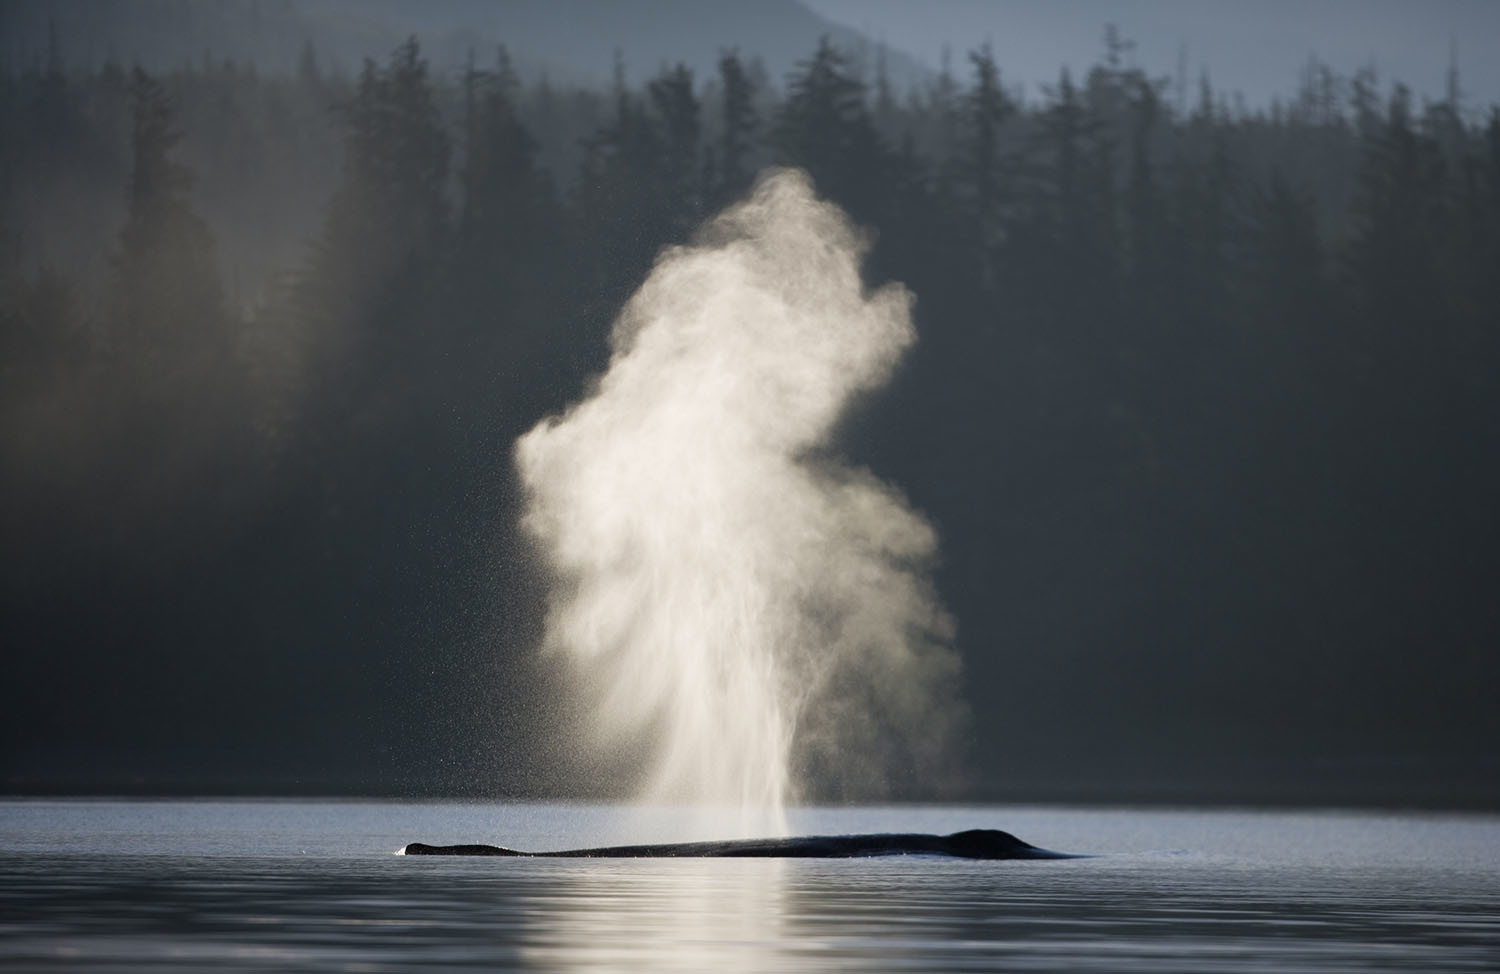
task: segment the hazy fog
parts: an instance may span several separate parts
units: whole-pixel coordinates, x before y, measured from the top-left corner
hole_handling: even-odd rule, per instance
[[[801,795],[1493,805],[1500,776],[1497,574],[1500,407],[1500,118],[1480,54],[1491,6],[1318,4],[1278,20],[1279,6],[1127,4],[1112,35],[1094,6],[1005,4],[862,8],[871,23],[830,28],[835,5],[685,3],[73,2],[8,4],[0,15],[0,630],[8,669],[0,702],[0,776],[9,790],[538,795]],[[1419,9],[1456,26],[1459,71],[1449,87],[1428,30],[1400,18]],[[1023,24],[1024,53],[979,24],[1001,10]],[[730,736],[769,757],[757,768],[715,760]],[[1265,97],[1231,79],[1258,44]],[[939,38],[955,41],[947,73],[932,58]]]

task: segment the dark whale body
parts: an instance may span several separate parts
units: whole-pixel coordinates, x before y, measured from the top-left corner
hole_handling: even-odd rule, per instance
[[[435,846],[418,843],[408,844],[402,852],[407,855],[617,858],[683,857],[688,858],[845,858],[903,855],[931,855],[973,859],[1039,859],[1076,858],[1070,855],[1037,848],[1001,830],[975,829],[944,836],[912,833],[795,837],[621,846],[532,853],[481,844]]]

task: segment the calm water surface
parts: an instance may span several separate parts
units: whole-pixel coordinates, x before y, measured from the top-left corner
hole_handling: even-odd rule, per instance
[[[932,831],[997,826],[1045,848],[1100,854],[1094,859],[981,863],[916,856],[869,860],[539,860],[408,858],[391,854],[407,842],[483,841],[528,849],[700,837],[713,826],[671,815],[597,805],[167,801],[0,801],[0,967],[22,970],[405,970],[450,967],[580,970],[1233,971],[1500,971],[1500,817],[957,806],[802,809],[791,815],[795,832]]]

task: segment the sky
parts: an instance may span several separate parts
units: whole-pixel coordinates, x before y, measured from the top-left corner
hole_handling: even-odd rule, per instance
[[[1133,62],[1155,76],[1172,77],[1185,60],[1191,94],[1206,69],[1215,88],[1243,94],[1251,107],[1264,106],[1273,96],[1293,93],[1301,67],[1314,55],[1344,77],[1373,64],[1383,83],[1398,79],[1426,97],[1442,97],[1451,58],[1456,55],[1466,105],[1472,110],[1500,101],[1500,3],[1492,0],[1068,0],[1064,2],[1006,0],[804,0],[817,13],[861,30],[938,68],[945,47],[951,50],[955,71],[962,74],[964,53],[988,41],[1009,84],[1023,83],[1029,97],[1039,94],[1039,85],[1055,81],[1061,64],[1079,73],[1101,60],[1104,24],[1114,23],[1125,41],[1134,41]]]

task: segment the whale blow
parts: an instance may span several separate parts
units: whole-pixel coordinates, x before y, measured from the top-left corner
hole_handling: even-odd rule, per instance
[[[895,489],[835,455],[834,435],[855,401],[885,383],[914,337],[910,293],[898,283],[867,290],[859,266],[868,241],[836,206],[816,197],[806,173],[773,169],[748,197],[706,225],[690,245],[666,249],[612,328],[610,363],[586,399],[519,438],[514,454],[527,497],[524,523],[552,580],[545,647],[575,678],[581,738],[567,750],[589,776],[638,772],[643,802],[745,810],[740,834],[785,831],[783,805],[800,793],[883,795],[892,771],[946,778],[952,726],[962,721],[952,624],[929,581],[937,534]]]

